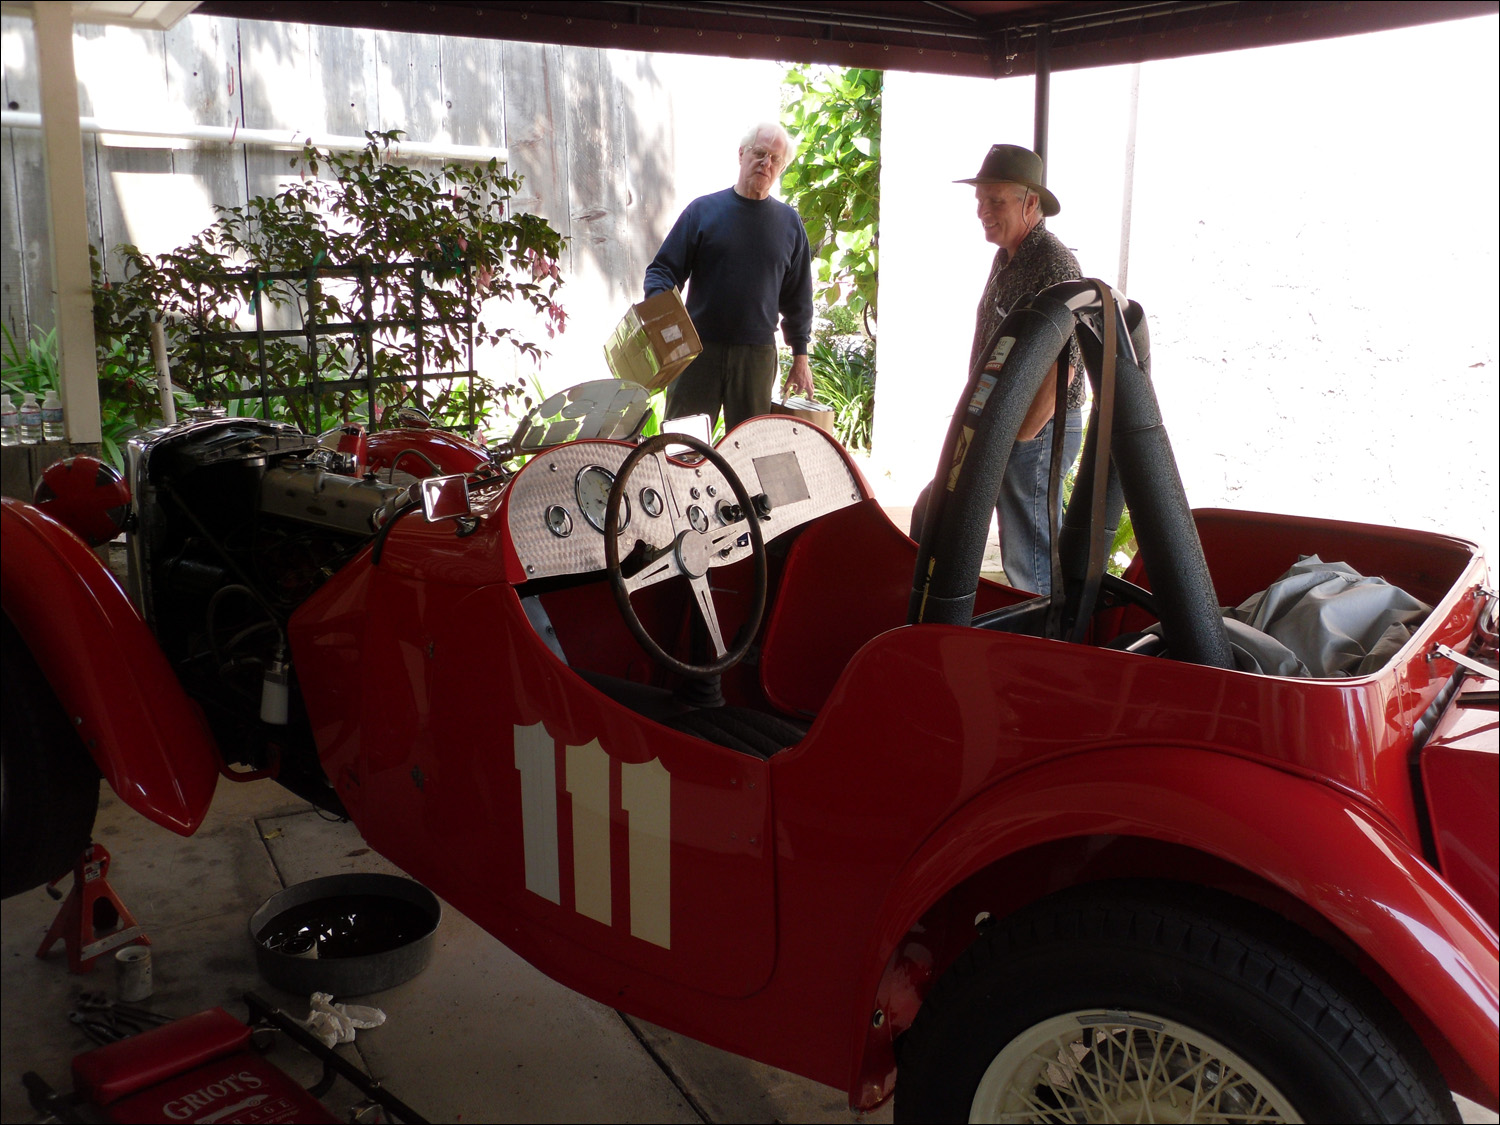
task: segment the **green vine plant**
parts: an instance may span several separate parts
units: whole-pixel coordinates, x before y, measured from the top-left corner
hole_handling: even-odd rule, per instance
[[[230,414],[269,415],[311,431],[331,420],[377,420],[385,410],[408,403],[422,407],[441,425],[479,426],[495,408],[531,405],[524,380],[478,375],[473,368],[473,346],[509,344],[517,356],[536,361],[546,354],[518,323],[527,319],[553,335],[566,327],[566,313],[557,300],[565,238],[540,217],[508,208],[522,180],[495,160],[473,165],[449,162],[434,170],[403,163],[394,150],[402,131],[367,132],[365,148],[344,154],[307,146],[289,160],[301,178],[241,206],[216,206],[217,220],[182,248],[155,256],[122,244],[123,278],[111,280],[95,252],[94,326],[100,351],[102,389],[135,413],[150,412],[157,393],[150,341],[151,321],[163,321],[174,381],[200,403],[221,403]]]
[[[817,316],[809,358],[816,400],[834,410],[834,434],[848,449],[863,450],[870,448],[875,386],[874,340],[878,279],[878,240],[882,74],[875,70],[793,66],[785,74],[783,123],[796,140],[798,152],[781,177],[782,196],[801,216],[812,250]]]
[[[783,124],[796,140],[797,154],[783,174],[780,185],[783,199],[797,210],[806,228],[813,256],[816,298],[826,306],[846,305],[871,327],[875,319],[877,294],[882,71],[793,66],[785,73]]]

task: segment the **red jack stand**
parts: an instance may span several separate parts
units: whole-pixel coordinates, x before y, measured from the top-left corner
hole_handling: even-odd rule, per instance
[[[130,944],[151,945],[150,940],[106,880],[111,855],[101,844],[91,844],[81,855],[73,871],[73,886],[36,953],[42,959],[59,940],[64,942],[71,973],[92,972],[94,960],[111,950]],[[61,876],[48,886],[48,891],[58,898],[54,889]]]

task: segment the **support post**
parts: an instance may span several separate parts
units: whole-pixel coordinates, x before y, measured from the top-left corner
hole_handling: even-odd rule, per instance
[[[64,405],[67,436],[71,443],[96,443],[102,440],[88,247],[88,227],[76,74],[74,62],[72,4],[43,3],[33,5],[46,182],[61,395]]]
[[[1132,67],[1128,129],[1125,154],[1122,197],[1121,226],[1117,288],[1124,293],[1128,293],[1128,273],[1133,212],[1133,195],[1141,67],[1139,62]]]
[[[1034,140],[1033,149],[1042,158],[1044,182],[1046,175],[1047,147],[1049,123],[1050,83],[1050,29],[1046,24],[1037,29],[1035,55]]]

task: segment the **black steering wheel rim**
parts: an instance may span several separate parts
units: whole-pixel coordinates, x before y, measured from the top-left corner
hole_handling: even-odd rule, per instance
[[[706,679],[714,678],[740,662],[748,652],[763,620],[768,588],[767,552],[753,501],[744,484],[725,459],[712,447],[685,434],[658,434],[637,445],[620,466],[608,497],[604,524],[605,558],[613,595],[627,628],[651,657],[667,669],[689,678]],[[718,658],[707,664],[691,664],[670,654],[650,636],[631,604],[619,552],[619,521],[629,478],[642,459],[675,444],[684,446],[703,457],[723,475],[745,516],[753,563],[753,587],[750,611],[736,641]],[[700,534],[689,528],[676,532],[671,551],[685,534]]]

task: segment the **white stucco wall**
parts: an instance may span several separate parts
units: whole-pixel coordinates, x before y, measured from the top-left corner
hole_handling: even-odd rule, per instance
[[[1127,289],[1151,317],[1154,379],[1191,502],[1430,528],[1477,540],[1497,558],[1497,452],[1497,19],[1487,17],[1377,35],[1143,65]],[[888,504],[906,503],[929,477],[965,372],[975,306],[993,251],[979,238],[970,188],[949,182],[973,173],[991,142],[1031,143],[1033,80],[983,81],[890,73],[884,104],[879,379],[872,479]],[[1123,67],[1053,76],[1049,181],[1063,208],[1050,227],[1078,253],[1085,274],[1116,281],[1131,68]]]

